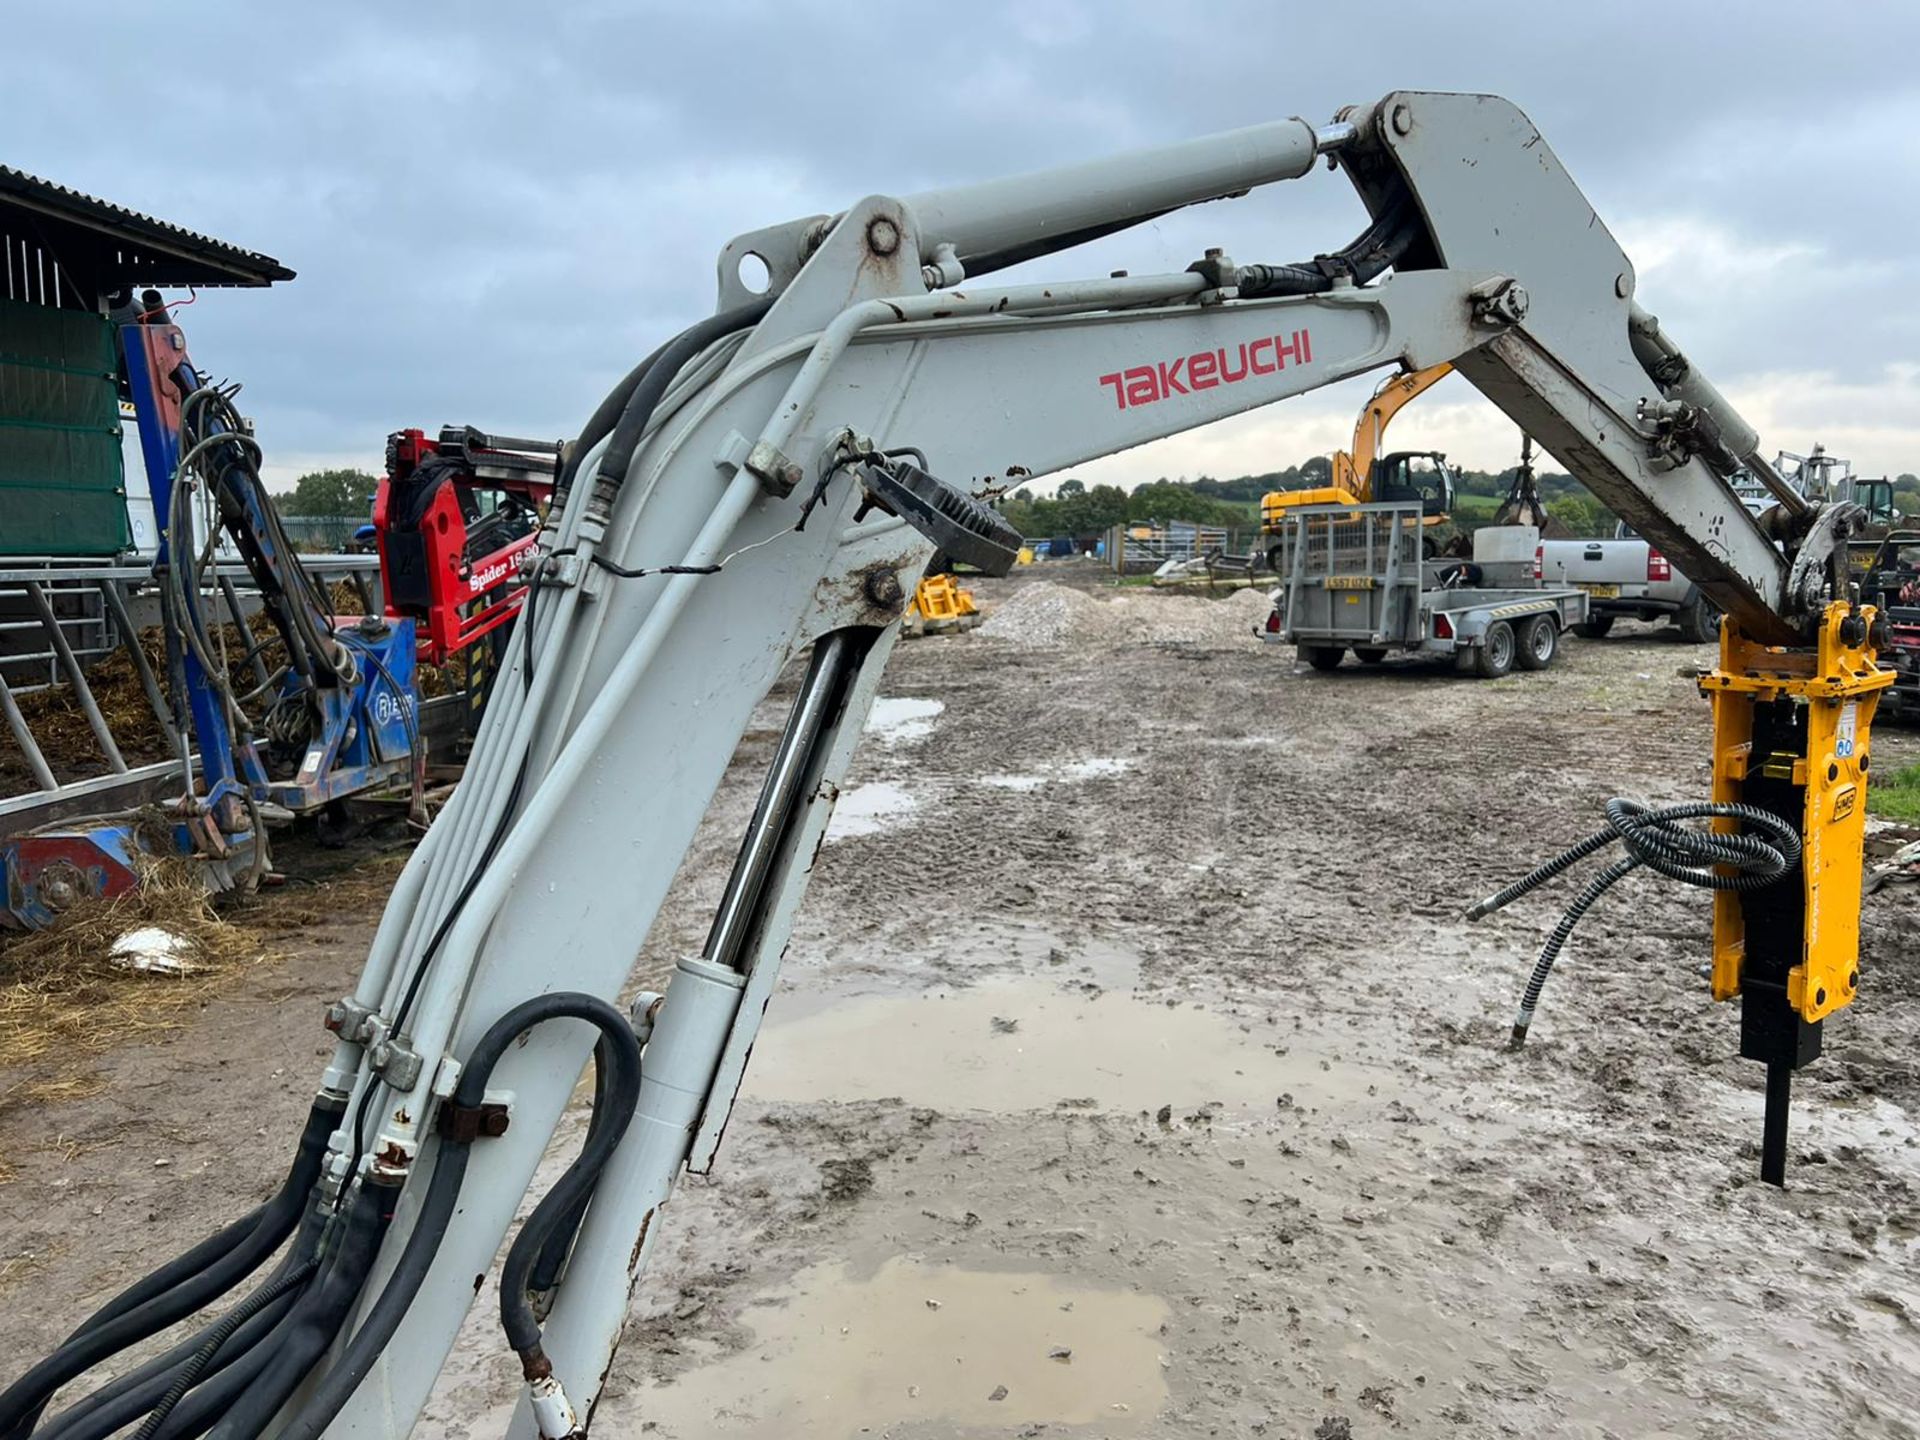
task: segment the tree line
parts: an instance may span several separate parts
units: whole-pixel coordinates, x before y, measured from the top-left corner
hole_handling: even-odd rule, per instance
[[[1089,487],[1074,477],[1061,481],[1053,497],[1038,497],[1025,487],[1000,503],[1009,524],[1033,541],[1066,536],[1089,544],[1117,524],[1179,521],[1244,531],[1258,529],[1260,500],[1266,493],[1322,486],[1330,482],[1329,458],[1317,455],[1284,469],[1232,478],[1158,479],[1127,491],[1110,483]],[[369,518],[378,477],[353,469],[335,469],[302,474],[292,491],[277,497],[283,514],[299,516]],[[1611,511],[1569,475],[1538,472],[1536,485],[1552,516],[1575,537],[1611,536],[1616,521]],[[1500,471],[1456,470],[1456,523],[1469,530],[1486,523],[1512,486],[1517,467]],[[1920,515],[1920,475],[1901,473],[1893,486],[1896,507],[1908,515]]]
[[[1033,541],[1061,537],[1089,544],[1115,525],[1177,521],[1251,532],[1260,526],[1260,500],[1266,493],[1324,486],[1330,482],[1331,464],[1325,456],[1314,456],[1285,469],[1231,478],[1159,479],[1126,491],[1110,483],[1089,487],[1075,478],[1063,479],[1052,498],[1038,497],[1025,487],[1003,500],[1000,507],[1012,527]],[[1575,539],[1612,536],[1618,517],[1569,474],[1536,471],[1536,486],[1551,516]],[[1516,480],[1518,466],[1495,472],[1457,468],[1455,524],[1469,531],[1489,522]],[[1894,482],[1895,507],[1908,515],[1920,515],[1920,477],[1904,472]]]
[[[1127,492],[1116,485],[1087,486],[1077,479],[1062,480],[1053,498],[1039,497],[1024,487],[1000,503],[1010,525],[1031,540],[1065,537],[1088,543],[1117,524],[1179,521],[1245,531],[1259,528],[1261,499],[1266,493],[1316,487],[1330,484],[1331,466],[1326,456],[1314,456],[1284,469],[1232,478],[1158,479]],[[1551,513],[1578,536],[1611,534],[1615,523],[1612,513],[1571,477],[1560,473],[1538,473],[1535,482]],[[1518,468],[1497,472],[1454,470],[1457,491],[1456,520],[1467,529],[1487,522],[1512,485]]]

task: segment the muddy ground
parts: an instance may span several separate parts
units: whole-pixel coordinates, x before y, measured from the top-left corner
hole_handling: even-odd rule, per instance
[[[1862,1001],[1828,1026],[1828,1056],[1798,1078],[1789,1190],[1758,1184],[1759,1068],[1737,1060],[1737,1013],[1706,1001],[1707,901],[1659,881],[1631,878],[1582,924],[1521,1054],[1503,1044],[1524,972],[1573,888],[1565,883],[1472,926],[1466,902],[1589,831],[1614,793],[1666,802],[1705,795],[1707,710],[1680,671],[1710,656],[1648,626],[1567,647],[1554,671],[1491,683],[1399,666],[1304,674],[1250,636],[1259,602],[1082,593],[1094,575],[978,587],[1000,610],[980,632],[903,643],[796,932],[786,976],[715,1175],[682,1185],[595,1421],[595,1434],[990,1436],[1920,1436],[1919,886],[1883,892],[1866,907]],[[109,1053],[93,1097],[0,1109],[3,1351],[37,1355],[97,1299],[272,1189],[325,1052],[318,1011],[349,985],[373,919],[353,907],[291,935],[287,961],[251,972],[175,1036]],[[645,954],[642,982],[700,941],[779,720],[769,704]],[[518,1387],[489,1315],[476,1313],[420,1434],[497,1434]],[[1875,733],[1876,770],[1920,759],[1920,735],[1888,726]]]

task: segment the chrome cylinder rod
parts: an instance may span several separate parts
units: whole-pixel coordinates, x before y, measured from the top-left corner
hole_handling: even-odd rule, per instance
[[[736,969],[760,912],[760,903],[769,875],[824,734],[844,701],[848,680],[857,667],[857,647],[848,632],[834,632],[817,641],[807,674],[788,720],[703,951],[705,960]]]

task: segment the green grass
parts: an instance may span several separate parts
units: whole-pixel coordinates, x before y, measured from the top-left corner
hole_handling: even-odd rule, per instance
[[[1868,807],[1870,812],[1895,821],[1920,824],[1920,764],[1915,764],[1884,778],[1875,776],[1868,787]]]

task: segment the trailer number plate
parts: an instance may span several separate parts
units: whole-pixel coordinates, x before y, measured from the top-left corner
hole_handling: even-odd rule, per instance
[[[1327,576],[1323,583],[1326,590],[1370,590],[1375,588],[1375,578],[1370,576]]]

